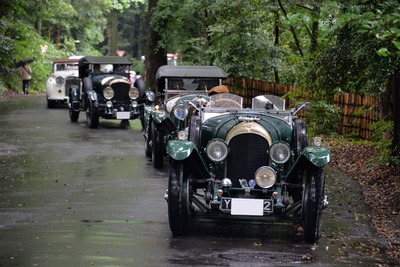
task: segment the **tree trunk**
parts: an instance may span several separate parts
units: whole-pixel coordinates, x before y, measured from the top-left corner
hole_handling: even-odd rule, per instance
[[[280,18],[278,10],[274,11],[275,20],[274,23],[274,33],[275,37],[274,46],[278,47],[279,46],[280,30]],[[276,83],[280,83],[279,71],[278,68],[274,67],[274,73],[275,81]]]
[[[162,37],[149,25],[148,38],[148,42],[146,56],[145,67],[146,75],[145,73],[146,79],[146,83],[149,88],[156,89],[156,73],[159,67],[163,65],[167,65],[167,55],[166,50],[157,46]],[[150,25],[152,10],[156,7],[158,0],[148,0],[148,13],[150,16],[148,22]],[[158,92],[155,90],[156,94]]]
[[[108,17],[107,36],[108,34],[108,56],[115,56],[117,55],[116,51],[118,50],[118,11],[116,10],[111,10],[111,11]]]

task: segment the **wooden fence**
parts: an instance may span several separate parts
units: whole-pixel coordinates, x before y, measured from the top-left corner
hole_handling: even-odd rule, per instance
[[[374,137],[373,123],[379,121],[379,110],[380,100],[378,97],[368,96],[351,93],[345,93],[334,96],[334,104],[338,106],[341,109],[340,124],[338,132],[342,134],[349,134],[368,140],[372,140]],[[228,79],[227,84],[230,88],[231,93],[234,93],[240,95],[244,98],[244,106],[248,107],[251,106],[251,100],[254,96],[271,94],[272,95],[281,96],[286,96],[286,104],[288,108],[294,105],[294,101],[292,97],[289,98],[288,95],[300,97],[306,100],[312,99],[312,95],[308,92],[297,86],[285,84],[280,84],[262,81],[251,81],[244,79],[238,82],[233,80]],[[243,88],[251,88],[249,89],[241,89]]]

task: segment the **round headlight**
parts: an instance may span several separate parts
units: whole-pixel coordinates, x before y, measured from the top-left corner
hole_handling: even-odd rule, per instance
[[[207,156],[213,161],[215,162],[219,162],[225,160],[228,154],[228,147],[226,143],[222,140],[218,139],[213,139],[215,140],[212,140],[207,144],[206,151]]]
[[[60,85],[64,83],[65,79],[63,77],[59,76],[56,78],[56,84],[59,84]]]
[[[291,150],[288,144],[283,142],[279,142],[272,145],[270,149],[270,156],[273,161],[279,164],[282,164],[288,161],[290,157],[291,153]]]
[[[129,97],[134,100],[138,98],[140,93],[138,88],[134,87],[132,87],[129,91]]]
[[[313,145],[317,147],[323,146],[322,145],[322,138],[320,137],[314,137],[313,140]]]
[[[179,105],[175,107],[174,112],[175,117],[180,120],[184,120],[187,117],[188,113],[188,109],[186,108],[182,105]]]
[[[261,167],[256,171],[255,178],[257,185],[262,188],[267,188],[272,187],[276,180],[276,173],[271,167],[267,166],[262,166],[264,167]]]
[[[114,96],[114,90],[110,87],[106,87],[103,91],[103,96],[108,100],[113,98]]]

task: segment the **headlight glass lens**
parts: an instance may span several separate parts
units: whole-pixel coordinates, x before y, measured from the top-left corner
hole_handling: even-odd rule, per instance
[[[256,171],[255,178],[257,185],[262,188],[268,188],[274,185],[274,184],[276,180],[276,173],[271,167],[267,166],[262,166],[264,167],[261,167]]]
[[[65,79],[63,77],[59,76],[56,78],[56,84],[59,84],[60,85],[64,83]]]
[[[108,87],[104,89],[103,92],[103,96],[108,100],[112,99],[114,96],[114,90],[110,87]]]
[[[283,142],[279,142],[274,144],[273,144],[270,149],[270,156],[273,161],[279,164],[281,164],[286,163],[289,159],[291,154],[291,150],[288,144]]]
[[[314,137],[313,140],[313,145],[317,147],[323,146],[322,145],[322,138],[320,137]]]
[[[140,93],[139,92],[138,88],[134,87],[132,87],[129,91],[129,97],[134,100],[138,98]]]
[[[184,120],[187,117],[188,113],[188,109],[186,109],[183,105],[179,105],[175,107],[174,112],[175,117],[180,120]]]
[[[216,162],[220,162],[226,159],[226,158],[228,154],[228,147],[226,143],[222,140],[218,139],[213,139],[215,140],[212,140],[207,144],[206,151],[207,156],[213,161]]]

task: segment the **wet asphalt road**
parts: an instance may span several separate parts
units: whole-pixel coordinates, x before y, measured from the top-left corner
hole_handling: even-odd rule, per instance
[[[323,215],[322,229],[323,235],[318,244],[313,246],[302,244],[294,225],[267,225],[233,222],[211,222],[202,218],[194,219],[192,232],[185,237],[173,238],[168,227],[167,205],[163,197],[167,185],[168,165],[162,170],[154,170],[149,160],[145,157],[143,136],[138,128],[139,122],[133,122],[130,127],[124,128],[114,121],[100,120],[99,130],[86,128],[84,112],[80,114],[79,123],[70,123],[66,108],[47,109],[45,96],[28,96],[8,101],[0,100],[0,266],[181,266],[296,266],[304,264],[315,266],[381,266],[394,265],[384,256],[384,248],[369,224],[366,210],[362,203],[361,194],[351,180],[332,169],[327,170],[327,193],[330,198],[330,205]]]

